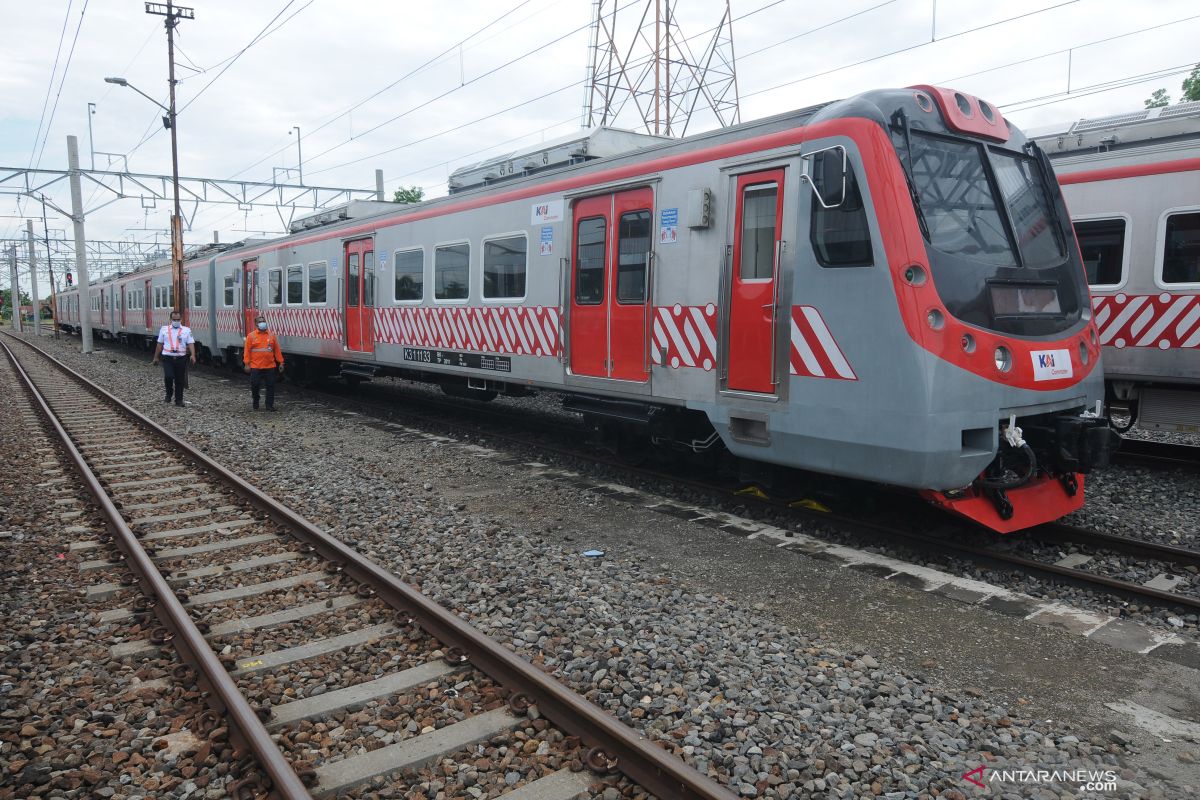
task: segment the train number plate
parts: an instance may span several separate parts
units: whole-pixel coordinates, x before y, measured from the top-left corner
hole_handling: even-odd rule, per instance
[[[477,354],[419,348],[405,347],[402,352],[403,360],[423,364],[478,369],[507,373],[511,372],[511,358],[506,356]]]

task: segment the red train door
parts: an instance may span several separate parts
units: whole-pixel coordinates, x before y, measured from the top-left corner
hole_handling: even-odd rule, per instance
[[[374,304],[374,256],[372,239],[368,238],[346,242],[344,246],[344,290],[343,294],[345,343],[348,350],[369,353],[373,352],[373,326],[371,317]]]
[[[242,286],[242,303],[244,322],[244,335],[249,335],[255,328],[255,317],[258,313],[257,284],[257,259],[251,259],[243,263]]]
[[[574,207],[575,243],[572,264],[570,326],[570,367],[573,374],[644,382],[649,376],[647,343],[650,318],[649,273],[653,204],[653,190],[644,188],[580,200]]]
[[[731,272],[728,330],[728,372],[727,385],[729,389],[772,394],[776,390],[775,371],[775,338],[777,314],[779,254],[781,234],[784,170],[776,169],[738,176]]]
[[[145,280],[144,285],[144,295],[140,298],[143,309],[145,328],[152,331],[152,289],[151,280]]]
[[[104,325],[106,320],[106,298],[105,289],[100,289],[100,321],[101,325]]]
[[[118,301],[120,308],[120,327],[127,327],[127,313],[128,299],[127,301],[128,290],[127,285],[118,287],[119,294]]]

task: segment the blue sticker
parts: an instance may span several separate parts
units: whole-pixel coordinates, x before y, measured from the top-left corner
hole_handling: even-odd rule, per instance
[[[660,210],[660,226],[665,227],[678,226],[678,208],[668,208]]]

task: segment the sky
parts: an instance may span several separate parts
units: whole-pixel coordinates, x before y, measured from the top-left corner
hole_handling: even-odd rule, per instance
[[[195,19],[180,22],[176,41],[179,166],[182,176],[258,181],[297,180],[301,155],[305,185],[374,189],[376,169],[383,169],[388,195],[399,186],[420,185],[428,197],[442,196],[451,170],[580,130],[594,0],[192,0]],[[1200,59],[1200,7],[1192,0],[1012,0],[1002,3],[967,0],[846,0],[835,4],[790,0],[730,0],[741,119],[746,121],[876,88],[928,83],[953,87],[989,100],[1026,131],[1136,109],[1158,87],[1178,99],[1180,82]],[[0,57],[0,167],[63,170],[67,165],[66,136],[78,136],[82,167],[109,168],[170,175],[170,141],[157,106],[133,90],[103,82],[116,75],[162,103],[167,103],[167,49],[162,17],[146,14],[143,0],[0,0],[0,22],[8,35]],[[146,209],[137,197],[112,202],[84,180],[88,239],[168,242],[169,203]],[[275,209],[238,210],[234,205],[185,208],[187,244],[279,233],[283,224]],[[725,0],[675,0],[675,23],[697,56],[704,51],[725,10]],[[42,236],[42,205],[0,190],[0,239],[22,236],[26,218],[36,219],[35,235]],[[618,37],[628,41],[648,0],[603,0],[606,10],[618,4]],[[51,238],[72,236],[69,220],[51,207],[46,221]],[[69,188],[64,180],[46,190],[52,204],[69,209]],[[698,111],[688,131],[699,132],[720,124],[712,113]],[[641,124],[627,109],[617,124],[633,128]]]

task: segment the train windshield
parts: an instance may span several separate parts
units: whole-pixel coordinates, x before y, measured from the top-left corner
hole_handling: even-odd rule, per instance
[[[1039,163],[1025,154],[965,139],[906,129],[906,138],[897,132],[896,144],[909,173],[914,203],[928,244],[930,262],[940,297],[951,314],[968,323],[1010,334],[1036,336],[1060,332],[1076,324],[1081,313],[1082,280],[1068,255],[1060,215]]]

